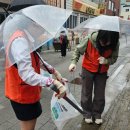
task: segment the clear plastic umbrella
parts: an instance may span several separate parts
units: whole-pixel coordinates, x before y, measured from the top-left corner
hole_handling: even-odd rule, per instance
[[[61,27],[57,33],[55,37],[56,38],[58,38],[62,32],[63,35],[68,35],[68,30],[66,29],[67,28]]]
[[[23,31],[26,36],[29,42],[29,50],[31,51],[25,51],[19,58],[19,60],[24,56],[31,53],[32,52],[37,49],[49,40],[53,38],[57,33],[58,31],[63,25],[70,15],[71,15],[72,11],[67,10],[59,8],[53,6],[45,5],[35,5],[37,6],[32,6],[19,11],[8,16],[5,21],[1,24],[0,29],[0,49],[3,48],[5,49],[5,53],[9,45],[10,39],[13,34],[18,30]],[[14,59],[10,53],[6,53],[6,55],[10,60],[8,67],[14,64],[19,61],[14,61]]]
[[[75,26],[74,30],[83,31],[87,29],[89,30],[93,29],[100,30],[105,30],[114,31],[122,33],[130,34],[130,21],[128,20],[121,19],[120,17],[116,16],[109,16],[105,15],[101,15],[94,18],[91,18],[83,22],[76,27]]]

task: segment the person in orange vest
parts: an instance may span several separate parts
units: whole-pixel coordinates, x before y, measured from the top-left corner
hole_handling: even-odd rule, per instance
[[[102,124],[103,120],[102,121],[101,115],[104,109],[105,103],[105,93],[106,81],[108,77],[107,74],[108,68],[109,70],[109,65],[111,65],[115,63],[118,57],[119,45],[119,32],[100,30],[96,32],[93,32],[85,37],[76,48],[73,54],[71,61],[72,61],[69,67],[69,72],[75,71],[77,63],[81,54],[83,55],[82,68],[82,84],[81,101],[81,105],[83,109],[84,113],[85,122],[87,123],[91,123],[95,122],[97,124]],[[92,99],[92,95],[93,89],[94,87],[94,96]]]
[[[41,115],[42,111],[41,105],[40,103],[41,93],[42,87],[49,87],[51,88],[54,84],[59,90],[58,98],[61,98],[65,96],[66,90],[65,86],[60,82],[63,82],[63,79],[60,73],[53,67],[47,63],[46,64],[47,67],[50,71],[56,78],[57,79],[54,79],[50,77],[46,77],[41,74],[40,73],[40,61],[38,56],[34,50],[32,53],[26,54],[23,53],[30,52],[29,47],[31,41],[27,38],[27,34],[23,31],[17,30],[10,37],[8,45],[6,48],[6,64],[9,64],[10,60],[12,57],[14,61],[18,61],[10,67],[6,67],[5,86],[5,95],[10,101],[13,109],[16,115],[16,116],[20,122],[21,126],[21,130],[34,130],[35,128],[37,118]],[[12,55],[11,56],[11,57],[8,56]]]

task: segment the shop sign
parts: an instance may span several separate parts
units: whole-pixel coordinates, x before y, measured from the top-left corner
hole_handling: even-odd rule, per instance
[[[104,14],[105,12],[106,6],[106,2],[102,3],[99,3],[98,5],[98,9],[100,9],[100,14]]]
[[[99,15],[100,13],[99,9],[95,9],[95,8],[90,6],[85,3],[81,3],[81,1],[75,0],[73,2],[73,9],[79,11],[89,14],[94,15]]]
[[[90,7],[86,7],[86,13],[94,15],[95,11],[96,10]]]
[[[98,9],[106,9],[106,3],[99,3],[98,5]]]

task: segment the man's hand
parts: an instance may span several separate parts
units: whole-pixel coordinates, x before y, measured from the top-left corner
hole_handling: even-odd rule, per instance
[[[74,72],[76,69],[76,65],[74,64],[70,64],[69,69],[70,72]]]
[[[103,57],[100,57],[96,60],[99,60],[99,63],[102,64],[108,64],[108,60],[107,59]]]
[[[56,96],[59,98],[63,98],[65,96],[66,92],[66,87],[61,83],[57,80],[54,80],[53,84],[56,86],[59,91],[59,94]]]

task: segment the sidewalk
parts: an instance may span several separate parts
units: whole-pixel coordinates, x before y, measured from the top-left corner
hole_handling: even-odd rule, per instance
[[[67,125],[65,126],[63,130],[69,130],[68,128],[72,128],[70,130],[130,130],[130,123],[129,125],[130,119],[130,80],[129,82],[130,76],[130,62],[126,64],[115,77],[115,78],[112,79],[112,77],[109,78],[107,83],[106,94],[106,103],[105,110],[103,114],[103,124],[100,126],[99,126],[95,124],[92,125],[86,124],[83,120],[82,114],[78,117],[69,121]],[[119,90],[119,92],[116,92],[116,90]]]
[[[118,95],[112,104],[104,118],[104,122],[100,129],[98,130],[130,130],[130,122],[129,124],[130,120],[130,82],[128,82],[126,86],[122,92]]]

